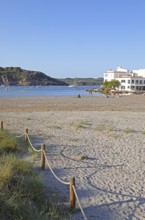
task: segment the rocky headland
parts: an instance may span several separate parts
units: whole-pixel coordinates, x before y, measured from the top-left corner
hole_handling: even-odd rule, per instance
[[[52,85],[66,85],[68,84],[60,80],[53,78],[49,76],[48,76],[42,72],[38,71],[25,70],[19,67],[4,67],[6,68],[0,67],[0,85],[11,86],[18,86],[16,85],[28,86],[32,85],[35,86],[39,85],[43,86]]]

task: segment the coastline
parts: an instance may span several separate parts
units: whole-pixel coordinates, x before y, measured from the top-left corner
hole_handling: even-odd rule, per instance
[[[95,219],[110,220],[145,219],[145,205],[144,201],[145,195],[145,180],[144,176],[145,164],[145,149],[144,145],[145,141],[145,96],[126,96],[113,98],[97,97],[90,96],[79,98],[74,97],[18,98],[0,98],[0,120],[5,122],[3,127],[16,134],[22,134],[28,127],[30,136],[34,144],[39,148],[42,143],[46,143],[47,155],[53,169],[60,179],[68,181],[71,176],[76,176],[76,188],[81,203],[88,220],[97,220]],[[47,168],[45,172],[39,172],[43,176],[45,187],[53,187],[59,190],[69,201],[68,194],[68,188],[56,181]],[[77,204],[77,210],[70,214],[70,220],[82,220],[83,218]],[[84,160],[76,160],[79,155],[86,155],[88,158]],[[39,168],[40,162],[39,157],[34,161],[35,166]]]

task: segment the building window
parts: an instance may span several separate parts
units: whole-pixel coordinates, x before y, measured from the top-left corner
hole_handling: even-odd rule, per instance
[[[138,84],[138,80],[136,80],[136,84]]]
[[[125,83],[125,80],[121,80],[121,83]]]
[[[128,90],[130,87],[131,86],[128,86]]]
[[[145,85],[145,81],[144,79],[144,83]]]
[[[142,80],[140,80],[140,84],[142,84]]]
[[[134,80],[132,80],[132,84],[134,84]]]
[[[125,86],[121,86],[121,89],[124,90],[125,90]]]
[[[128,80],[128,84],[130,84],[130,80]]]

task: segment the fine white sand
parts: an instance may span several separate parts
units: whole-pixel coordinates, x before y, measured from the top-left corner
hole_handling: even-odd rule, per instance
[[[64,181],[69,181],[70,177],[76,177],[76,189],[81,203],[88,220],[141,220],[145,219],[145,112],[113,111],[107,111],[107,109],[103,111],[68,111],[66,109],[62,111],[45,111],[41,112],[33,110],[32,112],[25,111],[14,112],[16,111],[0,112],[0,120],[4,121],[4,127],[14,133],[21,134],[28,128],[30,137],[33,143],[39,148],[42,143],[46,143],[47,156],[54,171],[58,177]],[[53,187],[58,189],[65,196],[69,203],[69,193],[68,186],[59,183],[47,168],[46,171],[39,171],[44,179],[44,184],[48,187]],[[77,210],[70,214],[70,220],[83,220],[82,215],[77,206]],[[88,158],[83,160],[77,160],[79,156],[88,156]],[[40,162],[38,157],[34,163],[39,166]]]

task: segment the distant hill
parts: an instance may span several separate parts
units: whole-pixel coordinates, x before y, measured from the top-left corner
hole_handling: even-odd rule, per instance
[[[19,85],[40,85],[44,86],[49,85],[67,85],[67,83],[66,83],[61,80],[61,81],[57,79],[50,77],[43,73],[38,71],[33,71],[21,69],[20,67],[4,67],[6,68],[0,67],[0,85],[7,85],[5,86],[12,85],[14,86]]]
[[[61,80],[66,83],[70,85],[71,84],[81,85],[79,86],[83,85],[101,85],[103,82],[103,78],[96,78],[98,79],[90,78],[67,78],[63,79],[58,79]]]

